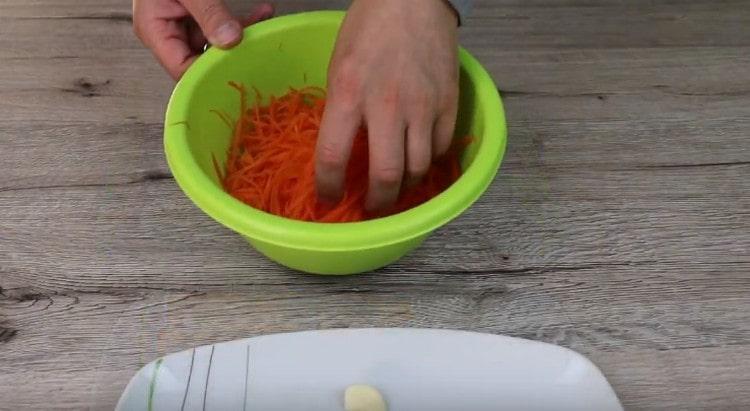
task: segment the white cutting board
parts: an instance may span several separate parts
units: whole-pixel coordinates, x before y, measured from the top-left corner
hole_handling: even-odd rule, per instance
[[[553,345],[510,337],[459,331],[412,329],[343,329],[270,335],[200,347],[167,356],[143,367],[131,380],[117,406],[116,411],[147,410],[183,410],[340,411],[344,411],[344,391],[354,384],[365,384],[377,389],[386,401],[389,411],[592,410],[601,411],[622,411],[621,406],[612,388],[597,367],[584,357],[568,349]]]

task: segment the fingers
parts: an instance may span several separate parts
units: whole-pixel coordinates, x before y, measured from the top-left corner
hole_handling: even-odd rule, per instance
[[[213,45],[222,48],[229,48],[239,43],[242,37],[242,28],[240,24],[232,15],[222,0],[183,0],[182,2],[198,24],[208,40]]]
[[[333,205],[339,202],[343,194],[346,171],[354,139],[361,124],[361,117],[351,106],[343,105],[341,100],[337,98],[335,93],[331,93],[322,118],[318,141],[316,146],[315,165],[316,188],[319,201],[329,205]]]
[[[436,120],[433,138],[433,157],[436,158],[445,155],[451,146],[456,125],[458,108],[457,101],[453,101],[450,105]]]
[[[159,62],[175,80],[179,79],[195,58],[196,54],[190,49],[188,34],[186,27],[178,21],[188,16],[187,11],[179,3],[146,1],[135,0],[133,4],[133,29],[136,35],[153,53]]]
[[[239,22],[233,18],[221,0],[195,0],[171,1],[133,0],[133,28],[136,35],[153,53],[172,78],[178,80],[202,51],[207,42],[223,48],[230,47],[241,41],[242,30]],[[268,3],[261,3],[255,7],[248,17],[242,22],[249,25],[272,16],[274,12],[273,6]]]
[[[187,19],[184,23],[188,32],[190,49],[197,53],[202,53],[204,50],[204,48],[208,41],[203,33],[196,23],[194,19]]]
[[[406,187],[411,187],[418,184],[427,173],[432,161],[433,119],[430,117],[419,117],[409,124],[406,139]]]
[[[391,111],[382,111],[378,110],[368,115],[369,151],[369,181],[368,192],[365,206],[368,211],[381,211],[393,205],[397,201],[403,178],[405,162],[405,124],[399,121],[395,115],[390,115]]]
[[[157,59],[173,79],[179,80],[184,73],[197,57],[197,53],[190,48],[188,34],[185,27],[176,21],[168,20],[156,20],[147,29],[142,32],[142,38],[145,44],[150,48]]]
[[[179,80],[199,55],[187,45],[187,39],[180,36],[171,36],[163,39],[153,44],[152,51],[160,63],[174,80]]]

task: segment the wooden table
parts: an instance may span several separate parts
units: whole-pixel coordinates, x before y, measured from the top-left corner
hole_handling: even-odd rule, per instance
[[[344,278],[315,277],[287,271],[259,256],[241,239],[204,215],[179,191],[165,164],[161,138],[163,111],[173,84],[131,34],[130,2],[122,0],[0,0],[0,400],[1,409],[111,409],[132,373],[155,357],[197,345],[276,332],[337,327],[430,327],[464,329],[523,337],[567,346],[589,357],[603,369],[628,409],[750,409],[750,1],[602,1],[482,0],[463,30],[463,42],[490,70],[503,93],[509,124],[509,148],[499,177],[479,203],[402,262],[374,274]],[[280,12],[345,6],[346,1],[278,1]]]

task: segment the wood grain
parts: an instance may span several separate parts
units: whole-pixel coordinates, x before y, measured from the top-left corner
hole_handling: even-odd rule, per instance
[[[163,354],[213,342],[277,332],[336,327],[404,326],[465,329],[516,336],[559,344],[585,354],[604,370],[628,410],[737,410],[750,408],[750,86],[750,5],[749,1],[481,0],[462,31],[462,42],[488,67],[503,95],[509,124],[509,146],[500,177],[474,207],[401,262],[373,274],[345,278],[312,277],[284,270],[253,252],[245,242],[197,210],[176,187],[162,155],[162,114],[173,84],[131,34],[130,2],[122,0],[0,0],[0,249],[0,409],[112,409],[126,383],[140,366]],[[346,6],[346,1],[277,1],[279,13]],[[235,0],[232,7],[243,13],[250,4]]]

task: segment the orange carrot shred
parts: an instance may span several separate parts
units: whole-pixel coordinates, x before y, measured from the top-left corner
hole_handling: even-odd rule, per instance
[[[309,86],[299,89],[292,89],[281,97],[271,96],[268,104],[264,105],[261,93],[253,87],[255,102],[251,107],[247,107],[247,91],[243,84],[229,82],[230,86],[240,93],[240,118],[234,123],[226,113],[214,111],[234,132],[223,172],[214,156],[212,159],[217,175],[228,193],[250,206],[270,213],[297,220],[336,223],[361,221],[377,217],[367,213],[364,207],[367,188],[369,164],[367,130],[361,129],[354,141],[345,183],[345,193],[341,201],[333,208],[321,207],[316,201],[314,169],[315,146],[326,99],[325,89]],[[381,216],[395,214],[417,206],[440,194],[460,177],[461,171],[459,156],[462,150],[472,142],[471,137],[459,139],[444,157],[435,161],[419,185],[409,188],[404,188],[397,204]]]
[[[212,154],[212,163],[217,176],[222,183],[224,183],[225,179],[225,178],[217,160],[215,156],[215,155]]]

